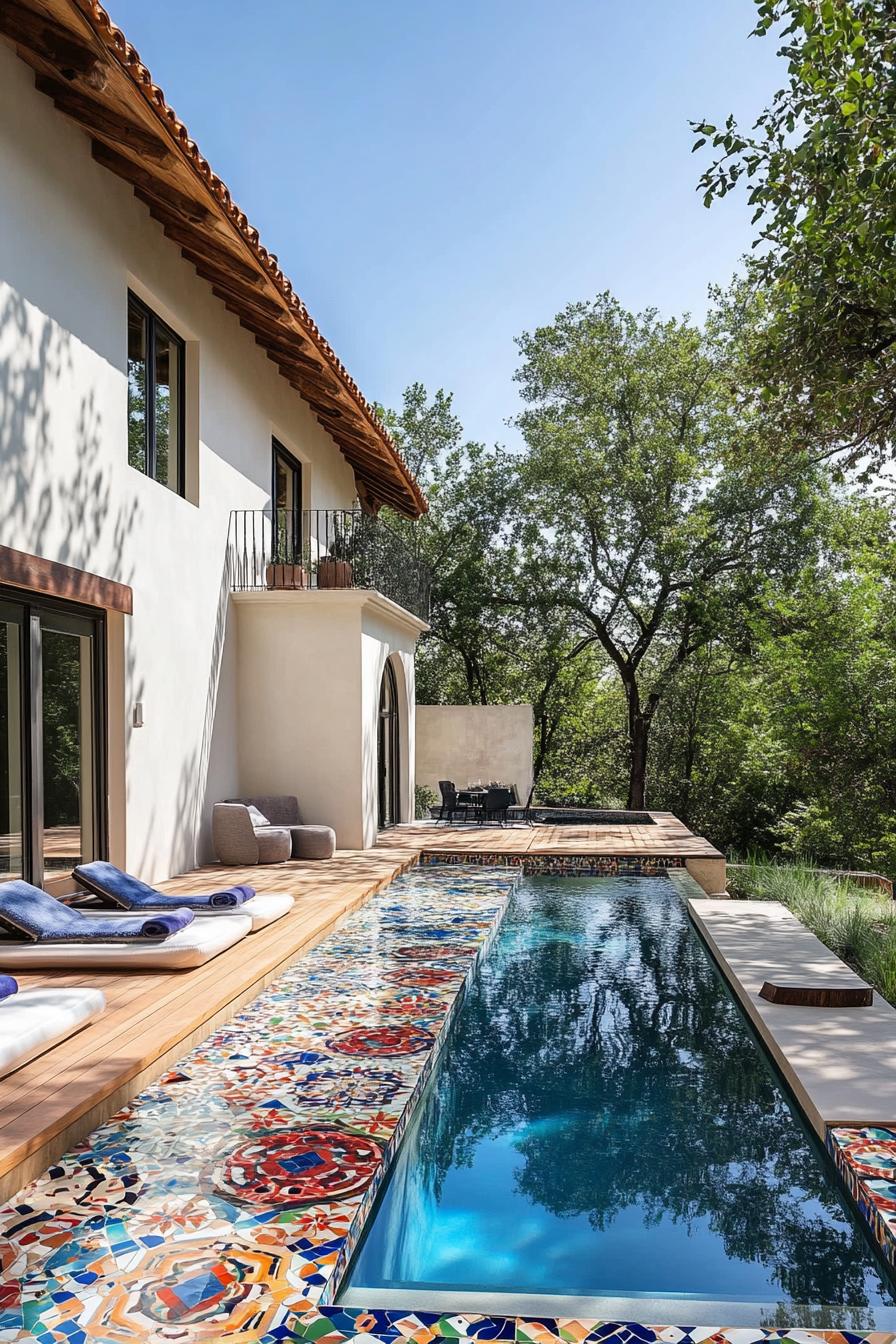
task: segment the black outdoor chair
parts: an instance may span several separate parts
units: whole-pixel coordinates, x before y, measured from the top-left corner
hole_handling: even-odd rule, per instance
[[[483,807],[483,820],[487,822],[498,821],[503,827],[507,822],[509,808],[514,804],[515,794],[513,790],[505,787],[488,787]]]
[[[450,822],[456,814],[461,813],[465,822],[467,818],[467,805],[458,802],[457,791],[453,782],[440,780],[439,785],[441,796],[441,806],[436,820]]]

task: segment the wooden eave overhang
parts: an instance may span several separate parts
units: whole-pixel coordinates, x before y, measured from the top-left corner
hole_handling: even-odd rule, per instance
[[[36,87],[90,136],[94,160],[126,181],[228,310],[234,313],[313,411],[353,469],[362,506],[373,513],[386,504],[408,517],[418,517],[427,507],[422,491],[375,412],[319,330],[277,262],[206,161],[134,50],[95,0],[0,0],[0,34],[36,72]]]

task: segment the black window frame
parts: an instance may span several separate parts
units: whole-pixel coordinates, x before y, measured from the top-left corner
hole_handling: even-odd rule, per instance
[[[20,760],[22,787],[22,864],[24,880],[40,885],[57,878],[67,879],[65,871],[44,871],[44,841],[42,636],[45,629],[91,637],[93,705],[90,749],[92,754],[94,779],[93,818],[93,851],[96,859],[107,859],[109,850],[109,825],[107,783],[108,735],[107,626],[105,610],[10,586],[0,585],[0,608],[5,608],[8,620],[13,614],[21,632],[20,705],[21,725]]]
[[[177,421],[178,451],[177,474],[177,489],[171,492],[185,498],[185,457],[185,398],[186,342],[134,292],[129,289],[127,293],[129,315],[132,307],[141,315],[146,324],[146,350],[145,435],[146,445],[144,470],[130,464],[133,469],[166,488],[171,489],[156,478],[156,448],[155,425],[156,383],[155,376],[156,335],[159,328],[179,351],[177,391],[178,412]]]
[[[272,435],[271,513],[276,561],[301,564],[303,555],[304,483],[304,463]],[[277,484],[278,464],[292,474],[293,486],[293,506],[291,510],[292,518],[287,526],[281,529],[278,525]]]

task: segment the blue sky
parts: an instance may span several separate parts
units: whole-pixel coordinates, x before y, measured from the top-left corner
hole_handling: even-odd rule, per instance
[[[783,79],[772,41],[748,37],[756,11],[750,0],[258,0],[108,0],[109,7],[203,150],[280,263],[368,397],[397,406],[404,386],[415,379],[450,390],[469,437],[513,441],[503,422],[516,410],[514,336],[547,321],[567,303],[609,288],[628,307],[702,314],[708,283],[727,281],[750,242],[749,212],[742,195],[706,211],[694,189],[704,156],[692,154],[688,120],[734,113],[751,121]]]

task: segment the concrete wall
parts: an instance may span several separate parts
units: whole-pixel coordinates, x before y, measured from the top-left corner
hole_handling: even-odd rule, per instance
[[[0,495],[0,543],[131,584],[135,613],[124,621],[121,694],[110,698],[111,736],[123,739],[127,802],[112,798],[111,812],[127,830],[114,852],[147,880],[183,869],[209,854],[207,821],[211,801],[276,779],[240,779],[237,738],[239,668],[224,567],[229,511],[269,504],[272,433],[304,461],[308,507],[351,507],[356,493],[352,471],[310,409],[186,261],[127,185],[92,161],[88,138],[33,88],[33,74],[8,48],[0,46]],[[137,291],[188,341],[188,499],[179,497],[127,465],[126,310],[128,287]],[[143,703],[145,727],[130,727],[134,702]],[[276,671],[301,687],[298,670],[286,663]],[[321,644],[317,677],[331,664]]]
[[[399,700],[401,803],[401,821],[413,816],[413,649],[423,624],[381,596],[364,591],[332,591],[244,593],[236,598],[239,723],[238,737],[239,771],[243,793],[296,793],[305,821],[333,825],[340,847],[363,848],[374,844],[377,831],[377,725],[380,685],[386,660],[392,660]]]
[[[525,802],[531,788],[533,773],[533,710],[531,705],[445,706],[418,705],[416,709],[416,783],[430,787],[438,796],[438,779],[452,779],[458,787],[480,780],[485,783],[495,780],[515,785],[521,802]]]

